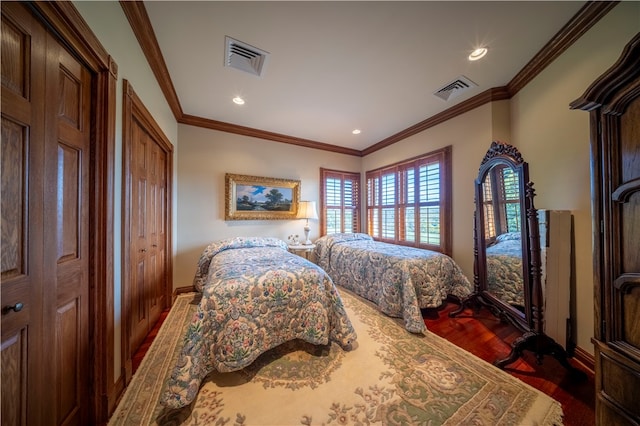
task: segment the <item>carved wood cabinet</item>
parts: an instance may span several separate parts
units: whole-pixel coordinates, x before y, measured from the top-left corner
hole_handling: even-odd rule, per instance
[[[640,33],[627,45],[618,61],[589,87],[583,96],[571,104],[572,108],[590,111],[592,153],[592,197],[595,297],[595,328],[593,342],[595,346],[596,420],[597,425],[640,425],[640,273]]]

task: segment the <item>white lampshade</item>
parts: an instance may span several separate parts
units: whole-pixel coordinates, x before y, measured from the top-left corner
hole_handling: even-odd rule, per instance
[[[297,218],[304,219],[318,219],[316,208],[316,201],[300,201],[298,207]]]

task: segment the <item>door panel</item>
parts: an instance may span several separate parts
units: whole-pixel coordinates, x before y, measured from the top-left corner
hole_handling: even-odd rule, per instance
[[[47,89],[47,110],[46,123],[53,131],[47,134],[45,150],[45,164],[46,182],[55,182],[55,188],[45,188],[45,211],[55,214],[45,214],[45,270],[54,281],[47,283],[45,291],[54,303],[55,310],[48,312],[49,303],[44,307],[50,320],[45,327],[54,340],[49,347],[55,348],[55,369],[51,378],[58,388],[53,404],[57,424],[68,423],[76,424],[85,422],[88,417],[89,361],[89,269],[88,240],[89,220],[88,216],[89,194],[91,76],[52,36],[48,35]]]
[[[148,291],[146,287],[148,270],[146,253],[147,247],[147,225],[148,219],[147,208],[148,187],[147,170],[148,146],[138,128],[133,126],[133,140],[138,142],[133,144],[131,148],[132,156],[132,174],[131,178],[132,184],[132,206],[131,211],[133,215],[132,220],[133,228],[131,246],[131,265],[133,265],[131,281],[131,338],[130,342],[132,354],[137,350],[148,333],[150,327],[148,311]]]
[[[617,157],[611,167],[620,178],[614,181],[615,185],[612,189],[612,204],[613,208],[612,221],[615,227],[611,236],[613,277],[613,299],[612,310],[609,314],[614,319],[613,344],[631,357],[640,360],[640,292],[640,252],[637,245],[640,240],[640,97],[637,97],[627,108],[624,114],[620,117],[619,129],[619,142],[614,147]]]
[[[91,390],[89,373],[89,245],[88,224],[90,143],[91,74],[18,2],[2,2],[2,285],[2,424],[88,424]],[[5,383],[12,388],[12,392],[5,392]],[[22,303],[22,310],[15,304]]]
[[[1,50],[2,54],[1,185],[1,267],[0,294],[2,310],[1,317],[2,425],[42,424],[43,373],[41,341],[43,336],[42,321],[43,240],[43,177],[44,147],[42,143],[44,132],[44,78],[30,78],[44,72],[45,31],[23,7],[11,2],[2,2],[2,31]]]

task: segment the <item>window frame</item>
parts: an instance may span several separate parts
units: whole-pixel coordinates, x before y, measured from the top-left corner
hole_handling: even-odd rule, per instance
[[[485,240],[489,243],[493,243],[498,235],[508,232],[522,232],[522,224],[518,221],[518,229],[514,229],[510,227],[507,206],[512,205],[517,206],[516,217],[521,218],[520,205],[520,198],[522,197],[518,173],[513,168],[506,164],[500,164],[493,167],[487,172],[483,186],[484,195],[483,200],[483,206],[485,213]],[[512,194],[515,190],[517,197],[509,197],[507,193]],[[505,172],[510,172],[511,175],[506,179]],[[486,184],[488,178],[490,184]]]
[[[452,188],[451,145],[437,150],[365,172],[365,197],[366,227],[367,231],[375,240],[400,245],[416,247],[441,252],[451,256],[452,248]],[[438,164],[439,169],[438,188],[438,202],[428,201],[421,201],[418,195],[419,191],[420,167],[434,163]],[[436,205],[439,209],[439,245],[420,240],[420,207],[432,207]],[[383,176],[395,175],[393,203],[382,204]],[[403,239],[407,223],[404,219],[407,207],[414,210],[413,222],[415,230],[415,241]],[[393,238],[388,234],[383,238],[383,209],[387,215],[393,210]],[[413,187],[414,197],[407,196],[408,192],[405,176],[408,170],[413,170],[415,177]]]
[[[328,209],[339,210],[341,219],[341,232],[361,232],[361,172],[355,172],[343,171],[324,168],[320,168],[320,198],[319,202],[320,218],[320,236],[327,236],[327,215]],[[326,184],[328,178],[340,179],[340,202],[338,207],[333,206],[329,207],[326,202],[327,189]],[[355,205],[347,207],[344,203],[345,198],[344,195],[345,183],[347,180],[355,183],[352,198]],[[345,214],[346,210],[353,210],[353,219],[351,230],[346,230]]]

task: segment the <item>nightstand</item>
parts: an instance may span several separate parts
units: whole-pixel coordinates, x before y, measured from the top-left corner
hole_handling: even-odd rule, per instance
[[[310,253],[315,249],[316,245],[314,244],[305,245],[303,244],[300,244],[296,245],[290,245],[288,246],[288,250],[292,253],[299,255],[306,258],[308,261],[309,259],[309,253]]]

